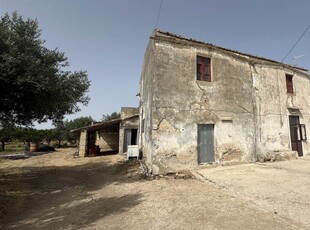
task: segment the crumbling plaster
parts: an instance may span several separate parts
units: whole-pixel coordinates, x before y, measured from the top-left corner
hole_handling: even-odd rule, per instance
[[[155,72],[154,68],[155,68],[154,64],[155,60],[155,46],[153,40],[148,44],[144,58],[144,63],[142,69],[142,75],[140,81],[140,102],[139,111],[140,125],[139,146],[141,151],[143,151],[146,166],[149,171],[151,171],[147,173],[151,173],[152,169],[153,159],[153,151],[152,130],[152,118],[153,106],[154,84],[154,76]]]
[[[141,149],[146,154],[147,164],[153,173],[173,171],[197,167],[197,124],[215,124],[214,136],[216,161],[256,161],[258,155],[271,151],[290,151],[290,141],[288,123],[288,109],[289,103],[301,109],[305,108],[308,112],[309,102],[305,96],[310,94],[308,75],[291,69],[286,69],[280,65],[271,65],[267,62],[217,49],[171,42],[159,39],[152,39],[148,45],[141,80],[141,98],[140,113],[144,121],[144,132],[141,136],[142,142]],[[212,82],[196,81],[196,55],[205,56],[211,58],[211,68]],[[285,73],[292,73],[294,77],[295,95],[287,95],[286,90]],[[306,123],[310,125],[309,114],[301,116],[301,123]],[[303,148],[309,153],[309,148],[306,142]]]
[[[223,144],[228,145],[233,149],[238,149],[238,152],[242,152],[242,159],[252,157],[245,154],[253,151],[252,143],[253,135],[251,128],[253,121],[253,108],[252,101],[247,100],[252,93],[251,88],[252,82],[250,69],[247,63],[242,62],[235,60],[214,51],[210,52],[202,49],[195,50],[191,47],[186,47],[176,48],[167,44],[156,43],[157,62],[155,62],[156,70],[154,101],[154,109],[152,122],[154,147],[154,162],[157,161],[160,166],[165,165],[165,169],[159,168],[159,171],[167,171],[176,169],[191,168],[197,165],[197,124],[215,123],[216,156],[220,159],[221,153],[220,151]],[[212,62],[212,82],[204,82],[196,80],[196,57],[197,53],[211,58]],[[166,119],[176,132],[166,132],[159,123]],[[221,124],[221,117],[228,116],[234,117],[233,124]],[[248,78],[243,79],[239,76],[248,76]],[[173,156],[167,159],[166,155]],[[221,128],[225,126],[225,130]]]
[[[290,143],[289,126],[288,116],[293,114],[291,114],[288,108],[298,108],[300,112],[299,115],[301,123],[310,124],[309,115],[309,101],[306,97],[309,93],[309,82],[308,75],[304,74],[277,66],[259,66],[256,68],[257,74],[255,74],[256,82],[256,88],[255,86],[256,96],[257,114],[258,140],[257,144],[260,152],[277,151],[286,151],[291,149]],[[286,88],[285,73],[293,74],[294,94],[288,94]],[[305,153],[309,152],[309,147],[305,141],[303,145]]]

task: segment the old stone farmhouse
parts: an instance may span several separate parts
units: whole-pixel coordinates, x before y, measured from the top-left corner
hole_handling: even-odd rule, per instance
[[[79,156],[83,157],[90,156],[95,156],[100,154],[113,153],[126,153],[129,145],[137,145],[138,141],[138,132],[139,116],[139,112],[138,108],[122,107],[120,114],[120,118],[118,119],[96,123],[92,125],[72,130],[71,132],[80,133],[79,148]]]
[[[140,116],[139,145],[150,173],[154,174],[196,168],[199,164],[208,162],[255,161],[259,159],[271,159],[280,155],[285,156],[291,155],[302,156],[310,152],[310,145],[307,141],[306,130],[310,123],[310,93],[309,76],[307,70],[278,62],[228,49],[165,32],[154,30],[146,50],[140,84]]]

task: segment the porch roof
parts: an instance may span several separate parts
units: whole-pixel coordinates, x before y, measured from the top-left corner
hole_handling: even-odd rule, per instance
[[[74,133],[81,132],[81,130],[94,131],[102,130],[102,129],[111,127],[115,127],[120,125],[121,119],[114,119],[114,120],[99,122],[101,123],[96,123],[89,126],[81,127],[76,129],[72,129],[71,132]]]

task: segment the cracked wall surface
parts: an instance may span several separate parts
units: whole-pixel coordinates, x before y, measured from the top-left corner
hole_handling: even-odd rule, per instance
[[[296,95],[287,95],[286,90],[285,73],[292,72],[294,68],[286,69],[282,65],[274,66],[265,61],[235,54],[224,50],[190,44],[162,39],[154,37],[150,42],[145,56],[140,85],[141,89],[140,114],[140,120],[143,120],[144,132],[140,134],[142,142],[140,146],[150,170],[154,174],[192,168],[197,167],[197,142],[198,124],[214,124],[215,161],[257,161],[257,155],[272,151],[287,151],[291,149],[288,124],[289,111],[287,106],[295,106],[306,109],[301,117],[301,123],[306,123],[310,125],[309,114],[309,101],[306,96],[310,94],[308,75],[299,71],[294,71],[294,85],[296,89]],[[212,78],[211,82],[201,81],[196,80],[196,55],[208,57],[211,59],[211,68]],[[304,142],[304,151],[309,152],[309,146]]]

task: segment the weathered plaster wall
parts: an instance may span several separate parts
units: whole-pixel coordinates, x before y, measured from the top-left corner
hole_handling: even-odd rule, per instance
[[[306,97],[310,92],[308,75],[300,72],[278,66],[256,65],[253,72],[254,88],[256,94],[257,116],[257,148],[258,154],[264,154],[270,152],[280,152],[291,151],[289,121],[289,115],[295,115],[287,108],[299,108],[300,113],[296,114],[300,116],[300,122],[305,124],[310,125],[309,112],[309,101]],[[287,93],[286,82],[286,74],[292,74],[293,76],[294,94]],[[309,152],[309,147],[306,141],[303,142],[304,154]]]
[[[257,65],[253,67],[253,74],[254,88],[256,96],[257,116],[257,154],[264,154],[265,152],[278,150],[281,151],[289,150],[289,133],[286,106],[284,93],[286,89],[285,73],[283,73],[282,69],[276,66],[263,66]]]
[[[140,83],[141,89],[141,100],[140,113],[141,121],[144,120],[144,133],[140,133],[142,142],[140,146],[147,161],[147,165],[154,174],[193,168],[198,165],[197,156],[197,124],[214,124],[214,132],[215,160],[219,162],[224,161],[256,161],[259,154],[278,151],[287,151],[291,150],[288,120],[290,113],[287,107],[294,106],[300,108],[301,113],[300,122],[310,126],[309,111],[309,84],[308,75],[292,67],[284,68],[280,63],[271,65],[268,61],[235,53],[205,45],[193,45],[189,42],[180,42],[173,40],[157,38],[150,40],[147,50]],[[205,56],[211,58],[211,68],[212,82],[196,81],[196,55]],[[287,95],[285,73],[293,74],[295,91],[294,95]],[[308,143],[303,142],[304,154],[310,150]]]
[[[151,40],[148,45],[146,51],[144,58],[144,63],[142,69],[140,84],[140,112],[139,114],[141,127],[140,128],[139,146],[144,155],[145,163],[149,170],[152,169],[153,155],[153,150],[152,129],[152,122],[153,104],[154,88],[155,66],[154,64],[155,60],[155,50],[154,41]]]
[[[213,50],[202,48],[198,49],[191,47],[160,42],[156,44],[156,58],[155,63],[156,69],[154,101],[152,124],[153,155],[154,159],[153,171],[172,171],[190,168],[197,166],[197,124],[206,124],[211,123],[215,124],[215,132],[216,160],[248,160],[252,158],[251,152],[253,151],[254,125],[251,69],[247,63]],[[196,81],[196,54],[212,58],[212,82]],[[231,117],[231,121],[221,121],[227,118]]]
[[[291,97],[293,96],[286,96],[287,100],[287,104],[289,103],[288,101],[293,102],[296,107],[300,109],[300,113],[299,115],[301,124],[305,124],[308,136],[308,141],[303,141],[303,154],[305,155],[309,155],[310,153],[310,145],[309,141],[310,135],[310,101],[309,97],[310,93],[310,87],[309,76],[307,75],[301,75],[297,73],[296,72],[293,78],[294,87],[294,91],[293,100]]]

